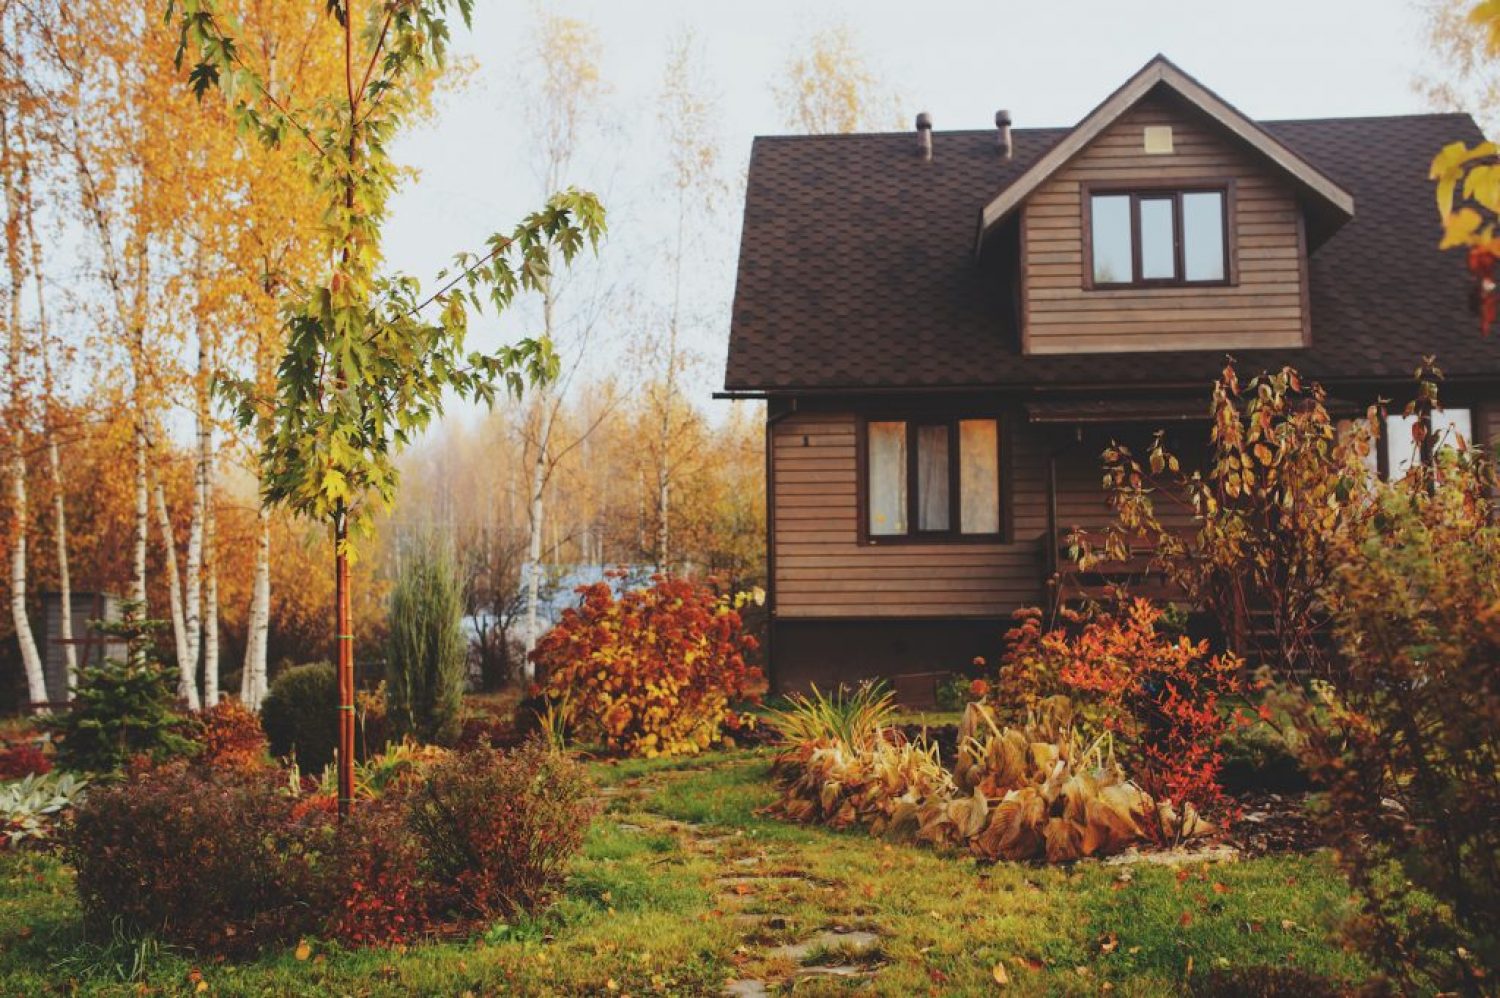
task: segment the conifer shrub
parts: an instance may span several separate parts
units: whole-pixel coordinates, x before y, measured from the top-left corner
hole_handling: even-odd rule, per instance
[[[464,607],[463,582],[450,545],[428,539],[418,545],[404,560],[390,598],[386,660],[387,712],[391,735],[397,739],[410,737],[425,743],[452,745],[460,735],[463,694],[467,677],[467,643],[462,626]]]
[[[131,759],[143,756],[155,762],[193,753],[198,749],[190,737],[191,721],[179,708],[174,675],[154,658],[151,651],[151,635],[162,625],[157,621],[141,620],[128,614],[125,622],[108,625],[106,631],[126,641],[127,658],[80,669],[71,708],[43,720],[43,725],[56,739],[56,767],[70,771],[106,774],[119,773]]]

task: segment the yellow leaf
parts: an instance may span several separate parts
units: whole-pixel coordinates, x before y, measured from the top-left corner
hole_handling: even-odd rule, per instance
[[[308,941],[304,940],[300,942],[295,951],[295,958],[299,961],[306,961],[311,956],[311,948]]]
[[[997,985],[1004,987],[1008,985],[1010,981],[1008,973],[1002,963],[996,963],[992,970],[992,975]]]

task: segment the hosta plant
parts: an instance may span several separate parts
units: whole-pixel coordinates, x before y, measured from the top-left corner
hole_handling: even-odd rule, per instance
[[[13,848],[49,840],[61,815],[82,800],[88,780],[71,773],[50,772],[43,774],[31,774],[21,779],[0,784],[0,824],[5,834],[5,844]]]
[[[1072,723],[1073,706],[1061,697],[1041,703],[1021,727],[1000,727],[989,707],[973,703],[965,710],[954,773],[960,797],[945,811],[928,815],[922,830],[929,839],[956,836],[966,841],[972,853],[990,859],[1045,859],[1052,863],[1115,853],[1142,839],[1156,821],[1182,835],[1206,833],[1210,827],[1191,810],[1179,817],[1165,801],[1159,806],[1127,777],[1114,756],[1112,738],[1107,731],[1088,741]]]

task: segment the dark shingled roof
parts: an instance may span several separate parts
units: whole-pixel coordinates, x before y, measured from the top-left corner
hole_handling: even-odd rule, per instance
[[[914,132],[756,138],[752,151],[726,377],[729,391],[1119,385],[1201,382],[1216,375],[1225,355],[1216,351],[1027,357],[1019,353],[1018,320],[1004,248],[991,245],[979,261],[974,254],[978,211],[1069,129],[1016,129],[1014,159],[999,159],[993,130],[934,133],[931,162],[916,155]],[[1424,354],[1434,354],[1450,376],[1500,376],[1500,343],[1482,338],[1469,306],[1469,281],[1460,256],[1435,249],[1440,230],[1427,170],[1436,151],[1456,139],[1474,143],[1483,137],[1468,114],[1427,115],[1262,122],[1266,130],[1354,195],[1356,216],[1311,254],[1312,346],[1303,350],[1236,352],[1246,370],[1292,364],[1320,379],[1406,379]]]

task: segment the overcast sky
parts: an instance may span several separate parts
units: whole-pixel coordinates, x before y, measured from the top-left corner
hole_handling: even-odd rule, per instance
[[[616,134],[589,144],[573,182],[601,192],[612,215],[612,235],[599,264],[600,284],[638,292],[633,308],[620,295],[608,300],[609,347],[594,350],[594,370],[617,369],[661,296],[658,249],[670,228],[654,106],[669,38],[686,26],[695,29],[703,44],[711,86],[721,97],[720,134],[728,178],[738,185],[753,135],[786,131],[771,90],[792,52],[812,32],[842,20],[852,27],[869,62],[900,98],[901,128],[921,109],[932,113],[937,130],[990,127],[995,109],[1009,108],[1018,127],[1072,124],[1159,51],[1253,118],[1392,114],[1425,110],[1410,81],[1424,61],[1422,18],[1413,0],[1220,0],[1027,2],[753,0],[565,0],[546,7],[596,25],[603,45],[603,74],[612,91],[604,111]],[[521,0],[478,0],[473,33],[457,32],[455,49],[475,60],[476,73],[463,91],[445,97],[435,120],[407,134],[397,152],[421,174],[400,196],[386,243],[393,264],[417,275],[432,274],[456,249],[477,247],[488,232],[508,226],[543,197],[530,164],[519,67],[537,7]],[[704,249],[696,254],[689,284],[702,312],[695,319],[695,343],[705,361],[694,382],[700,399],[720,385],[741,205],[737,186],[721,216],[705,221]],[[522,327],[513,326],[483,334],[493,341]]]

